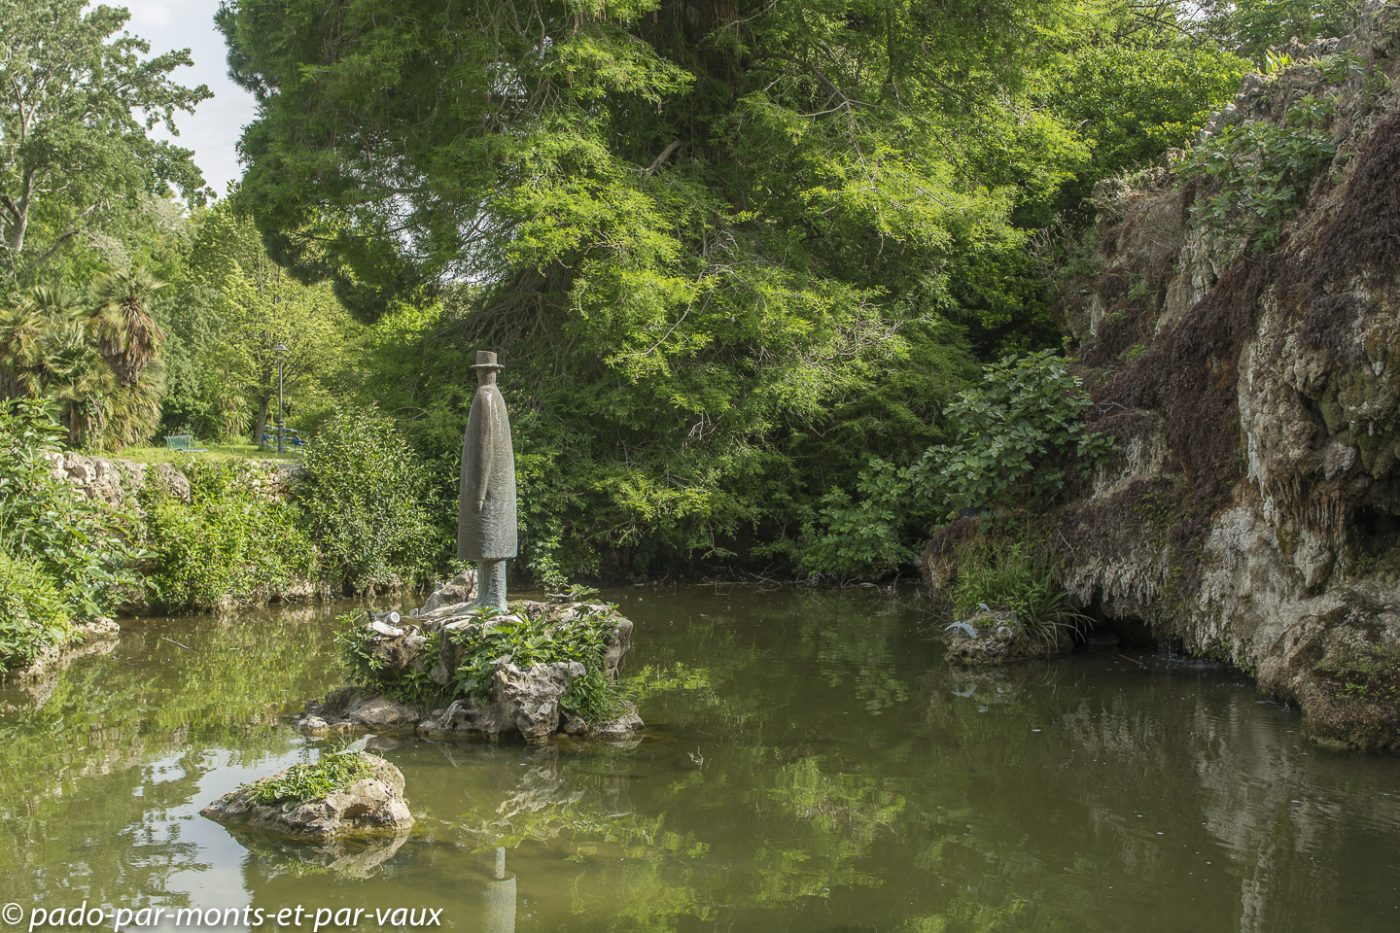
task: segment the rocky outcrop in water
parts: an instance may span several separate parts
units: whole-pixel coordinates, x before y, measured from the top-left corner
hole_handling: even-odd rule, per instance
[[[269,788],[287,780],[297,766],[233,791],[202,810],[202,815],[222,823],[304,840],[323,841],[353,836],[396,836],[407,832],[415,823],[404,797],[404,777],[396,767],[378,756],[360,752],[355,754],[364,766],[354,779],[320,794],[302,799],[271,799]]]
[[[1262,691],[1301,705],[1306,731],[1318,741],[1365,749],[1400,749],[1400,180],[1400,10],[1382,3],[1370,10],[1356,36],[1291,50],[1293,63],[1273,76],[1249,78],[1234,103],[1206,129],[1207,138],[1229,126],[1320,127],[1311,145],[1336,153],[1316,172],[1276,242],[1224,236],[1205,219],[1221,180],[1159,169],[1099,190],[1094,272],[1070,283],[1067,305],[1096,407],[1096,428],[1117,439],[1118,454],[1055,515],[1049,533],[1063,559],[1062,582],[1079,603],[1106,619],[1143,625],[1195,653],[1228,661],[1255,675]],[[1305,124],[1295,117],[1302,106],[1314,113]]]
[[[614,686],[631,643],[633,623],[603,603],[519,601],[506,615],[479,611],[471,606],[475,580],[469,571],[439,588],[413,617],[371,616],[343,642],[350,646],[352,666],[359,668],[362,685],[343,688],[309,705],[294,725],[310,735],[416,732],[427,737],[519,735],[529,742],[539,742],[558,732],[582,736],[627,736],[644,727],[634,704],[615,695]],[[573,693],[607,697],[607,710],[586,717],[569,700]]]
[[[1072,651],[1074,642],[1069,631],[1056,628],[1043,635],[1028,629],[1013,610],[984,610],[948,626],[950,637],[945,650],[945,659],[953,663],[972,666],[1007,664],[1055,657]]]

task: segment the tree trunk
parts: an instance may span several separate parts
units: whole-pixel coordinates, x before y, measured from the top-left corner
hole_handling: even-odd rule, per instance
[[[253,437],[253,443],[257,445],[261,444],[262,438],[267,425],[267,421],[270,404],[269,397],[264,396],[259,399],[258,408],[258,413],[255,421]]]

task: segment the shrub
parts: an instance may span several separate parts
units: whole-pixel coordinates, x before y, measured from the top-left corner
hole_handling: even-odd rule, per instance
[[[317,564],[315,550],[294,506],[265,489],[267,477],[259,474],[260,467],[243,463],[191,462],[186,469],[192,490],[188,504],[151,483],[146,503],[148,540],[155,556],[146,581],[148,598],[156,605],[169,610],[224,608],[265,602],[313,579]]]
[[[927,517],[915,499],[908,470],[901,470],[879,458],[871,458],[858,482],[855,497],[842,488],[831,489],[822,497],[817,514],[804,524],[799,542],[798,565],[807,575],[832,577],[843,580],[881,578],[894,573],[914,559],[915,550],[905,539],[926,529],[918,519]]]
[[[964,547],[951,593],[952,609],[957,618],[967,618],[983,608],[1015,611],[1019,623],[1029,634],[1053,642],[1066,634],[1077,631],[1088,618],[1073,607],[1068,595],[1056,581],[1050,565],[1024,545],[1017,543],[999,545],[982,542]]]
[[[75,632],[68,610],[55,580],[32,559],[15,559],[0,549],[0,671],[26,666],[34,661],[44,650],[65,644],[73,639]]]
[[[916,470],[928,494],[944,500],[950,517],[968,509],[978,509],[1017,503],[1044,502],[1062,491],[1072,469],[1087,470],[1112,447],[1112,439],[1089,430],[1084,417],[1091,403],[1078,378],[1070,370],[1068,360],[1045,350],[1018,358],[1009,356],[985,367],[979,384],[960,393],[944,412],[944,421],[953,429],[953,442],[929,448]]]
[[[40,402],[12,401],[0,404],[0,549],[16,561],[36,569],[53,582],[69,618],[80,621],[113,614],[117,605],[137,589],[139,580],[133,568],[137,554],[131,543],[134,520],[130,514],[88,499],[80,490],[55,474],[49,457],[59,453],[63,430]]]
[[[337,411],[307,446],[303,473],[293,492],[307,527],[321,554],[323,572],[328,580],[356,593],[402,588],[423,582],[447,554],[447,537],[432,521],[432,505],[427,474],[391,421],[375,409]]]
[[[1291,104],[1281,123],[1253,120],[1227,127],[1200,145],[1181,163],[1180,170],[1186,178],[1202,178],[1214,183],[1215,192],[1193,204],[1192,213],[1214,237],[1252,241],[1254,252],[1264,252],[1276,245],[1282,235],[1284,223],[1301,203],[1314,177],[1332,159],[1337,147],[1325,129],[1332,110],[1330,103],[1309,95]]]

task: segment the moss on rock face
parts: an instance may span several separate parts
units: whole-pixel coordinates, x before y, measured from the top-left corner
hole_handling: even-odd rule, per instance
[[[1322,744],[1366,750],[1400,750],[1400,645],[1350,640],[1337,640],[1329,647],[1323,658],[1312,667],[1319,680],[1313,701],[1305,706],[1305,722],[1309,736]]]

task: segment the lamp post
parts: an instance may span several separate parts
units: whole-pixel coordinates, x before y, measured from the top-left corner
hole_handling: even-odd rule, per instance
[[[284,420],[283,413],[284,361],[289,349],[283,344],[279,343],[273,348],[278,360],[278,406],[277,429],[277,453],[280,455],[284,453]]]

